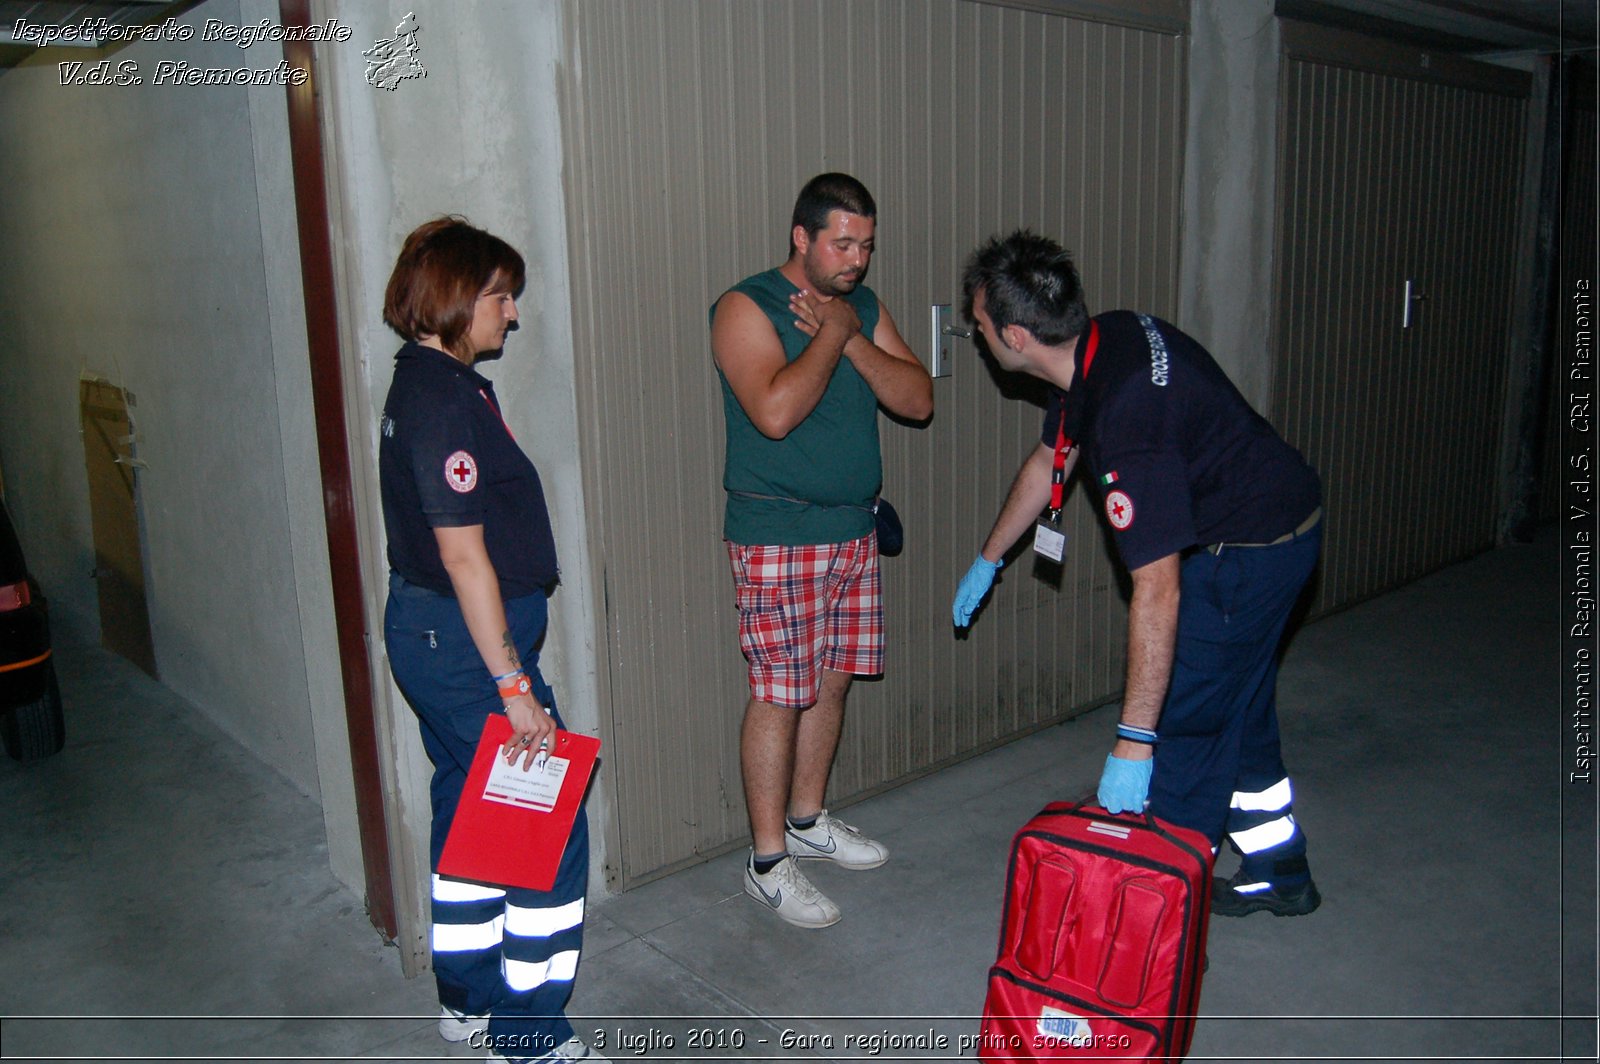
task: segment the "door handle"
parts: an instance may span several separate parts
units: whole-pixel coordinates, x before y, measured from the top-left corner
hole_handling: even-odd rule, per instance
[[[1410,328],[1413,323],[1414,304],[1427,300],[1427,295],[1416,291],[1416,281],[1408,279],[1404,283],[1404,298],[1402,314],[1402,329]]]

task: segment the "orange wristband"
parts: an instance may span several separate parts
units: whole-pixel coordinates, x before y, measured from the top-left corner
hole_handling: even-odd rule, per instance
[[[521,696],[531,695],[531,682],[525,673],[519,671],[513,673],[508,677],[498,681],[497,685],[499,694],[502,700],[509,700]]]

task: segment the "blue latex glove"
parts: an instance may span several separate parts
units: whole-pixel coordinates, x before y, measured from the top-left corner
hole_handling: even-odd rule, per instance
[[[1119,758],[1113,755],[1108,755],[1097,793],[1098,802],[1110,813],[1134,812],[1142,814],[1147,803],[1154,758],[1139,760]]]
[[[952,609],[954,624],[959,627],[969,626],[972,615],[993,585],[996,574],[1003,565],[1003,560],[992,562],[985,560],[980,553],[958,585]]]

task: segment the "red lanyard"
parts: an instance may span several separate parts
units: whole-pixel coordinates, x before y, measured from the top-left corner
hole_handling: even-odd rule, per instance
[[[485,389],[480,388],[479,393],[501,421],[502,425],[515,443],[515,438],[498,407],[490,398]]]
[[[1066,457],[1075,445],[1074,441],[1066,437],[1064,429],[1066,413],[1064,397],[1058,422],[1058,430],[1053,461],[1049,515],[1051,525],[1058,525],[1064,498]],[[1081,379],[1086,379],[1098,348],[1098,325],[1091,320],[1088,335],[1082,370]]]

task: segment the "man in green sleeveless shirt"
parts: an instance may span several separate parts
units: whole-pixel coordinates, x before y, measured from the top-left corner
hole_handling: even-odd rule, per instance
[[[748,660],[751,690],[741,734],[741,765],[754,846],[744,874],[744,891],[797,927],[826,927],[839,920],[839,909],[798,870],[798,857],[825,858],[852,869],[876,868],[888,858],[887,848],[828,814],[822,804],[841,729],[845,697],[853,676],[882,673],[883,624],[873,508],[882,478],[877,422],[879,406],[905,419],[926,420],[933,409],[931,380],[864,279],[874,247],[876,209],[868,189],[848,174],[829,173],[808,181],[795,204],[788,261],[730,288],[711,309],[712,348],[723,393],[727,435],[724,486],[728,494],[724,528],[736,590],[741,648]]]

